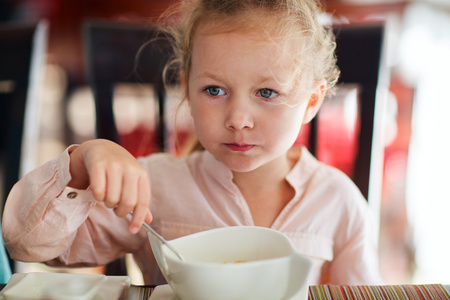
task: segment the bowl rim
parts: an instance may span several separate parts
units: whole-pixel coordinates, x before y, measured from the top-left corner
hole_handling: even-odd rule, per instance
[[[266,232],[270,232],[286,239],[292,245],[292,243],[288,236],[282,232],[275,229],[261,226],[251,225],[234,225],[232,226],[226,226],[209,229],[190,234],[186,235],[171,240],[169,241],[173,243],[181,240],[195,238],[200,237],[205,235],[209,235],[217,232],[238,231],[253,231]]]
[[[225,268],[245,268],[250,265],[253,266],[259,264],[265,264],[274,262],[280,260],[292,259],[293,252],[294,253],[298,254],[292,242],[287,235],[272,228],[257,226],[250,226],[237,225],[233,226],[227,226],[210,229],[173,239],[169,241],[175,248],[177,243],[186,240],[199,238],[220,232],[246,231],[263,232],[269,232],[285,239],[289,247],[289,251],[286,255],[278,256],[270,258],[246,261],[245,263],[225,263],[190,260],[180,261],[165,245],[163,248],[164,254],[167,260],[185,265],[191,265],[207,267],[214,267],[221,266]]]

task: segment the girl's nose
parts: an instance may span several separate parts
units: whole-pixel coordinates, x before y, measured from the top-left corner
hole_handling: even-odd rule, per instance
[[[252,110],[250,101],[243,101],[238,99],[234,99],[230,101],[228,108],[228,112],[226,118],[225,124],[226,128],[233,130],[239,131],[245,129],[250,129],[254,127],[254,122],[252,114]]]

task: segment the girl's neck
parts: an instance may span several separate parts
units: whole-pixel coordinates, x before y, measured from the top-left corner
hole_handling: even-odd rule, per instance
[[[242,195],[245,199],[251,212],[254,223],[257,226],[271,227],[271,226],[287,203],[294,197],[295,192],[292,186],[287,182],[286,177],[289,172],[295,163],[295,161],[290,160],[285,156],[255,170],[250,172],[241,173],[235,172],[233,180],[239,189]]]
[[[267,187],[278,183],[285,180],[286,176],[290,171],[295,163],[295,162],[289,159],[287,154],[280,157],[252,171],[248,172],[233,172],[233,182],[240,188],[256,188]]]

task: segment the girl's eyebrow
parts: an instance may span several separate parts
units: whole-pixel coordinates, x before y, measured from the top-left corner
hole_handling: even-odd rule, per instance
[[[225,81],[220,75],[214,74],[209,72],[205,72],[195,76],[199,78],[204,78],[213,79],[213,80],[222,82]],[[255,82],[257,82],[259,84],[264,84],[272,82],[279,82],[275,77],[271,76],[259,76]]]

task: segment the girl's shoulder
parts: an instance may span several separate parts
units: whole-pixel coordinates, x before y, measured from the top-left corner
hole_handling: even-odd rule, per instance
[[[345,223],[357,224],[361,226],[367,222],[371,222],[372,218],[374,217],[368,202],[359,189],[349,176],[340,170],[332,166],[327,165],[317,160],[311,153],[302,151],[302,156],[298,163],[302,168],[298,168],[297,177],[301,177],[301,186],[299,186],[299,190],[303,191],[303,199],[307,205],[314,207],[320,207],[323,214],[328,215],[340,220]]]

